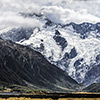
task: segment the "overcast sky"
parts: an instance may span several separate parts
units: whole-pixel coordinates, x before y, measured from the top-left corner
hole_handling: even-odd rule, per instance
[[[33,12],[37,13],[41,13],[43,14],[51,20],[57,23],[65,24],[66,23],[74,22],[78,23],[87,22],[91,22],[93,23],[100,22],[100,0],[67,0],[0,0],[0,30],[7,28],[20,27],[20,26],[31,27],[36,27],[34,26],[42,27],[43,23],[37,19],[35,18],[24,18],[21,16],[20,16],[19,12],[29,13],[33,13]]]

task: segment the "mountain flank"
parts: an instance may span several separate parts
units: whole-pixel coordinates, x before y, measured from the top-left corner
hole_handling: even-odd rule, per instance
[[[68,76],[66,72],[62,71],[61,69],[50,63],[38,52],[26,46],[24,46],[14,43],[10,41],[4,40],[0,38],[0,80],[1,82],[5,82],[11,84],[15,84],[23,86],[28,86],[30,85],[36,88],[43,89],[47,89],[55,91],[73,91],[77,90],[75,89],[78,85],[78,83],[69,76]]]

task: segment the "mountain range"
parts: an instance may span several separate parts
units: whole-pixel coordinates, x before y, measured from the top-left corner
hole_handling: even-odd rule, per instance
[[[29,17],[35,17],[41,20],[43,20],[42,21],[44,25],[41,29],[37,27],[31,28],[33,27],[26,27],[28,28],[22,27],[18,28],[14,28],[6,32],[2,32],[4,33],[0,34],[0,37],[6,40],[10,40],[19,44],[24,45],[30,47],[35,50],[39,52],[46,57],[46,58],[50,63],[54,64],[68,73],[68,75],[72,77],[74,79],[79,83],[81,83],[85,85],[89,85],[93,83],[97,83],[100,82],[100,73],[99,75],[100,67],[100,60],[99,62],[100,56],[100,48],[99,50],[100,42],[99,36],[100,38],[100,23],[93,24],[91,23],[87,23],[85,22],[81,24],[76,24],[72,22],[68,24],[63,25],[52,22],[51,20],[44,17],[42,16],[44,15],[39,15],[32,13],[34,14],[22,14],[22,16]]]
[[[53,91],[92,91],[99,91],[100,77],[100,0],[93,1],[89,0],[56,0],[58,1],[50,0],[39,1],[35,0],[16,0],[12,1],[10,0],[4,1],[6,0],[1,0],[0,3],[0,82],[1,85],[4,82],[10,84],[15,84],[31,88],[31,85],[35,89],[47,89]]]

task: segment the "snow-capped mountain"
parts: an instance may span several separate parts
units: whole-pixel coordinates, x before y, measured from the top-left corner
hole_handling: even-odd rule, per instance
[[[11,40],[17,43],[28,46],[40,52],[52,63],[56,65],[67,72],[70,76],[78,82],[81,83],[88,85],[95,82],[100,82],[100,73],[99,75],[100,67],[100,19],[99,8],[100,4],[99,0],[95,1],[94,3],[91,1],[74,1],[68,0],[68,2],[63,0],[58,0],[57,2],[44,0],[44,2],[39,2],[36,0],[29,0],[29,2],[23,4],[23,8],[21,7],[22,3],[21,1],[17,2],[17,6],[16,4],[16,0],[14,1],[12,5],[7,2],[5,2],[11,6],[9,7],[13,7],[15,4],[17,9],[10,12],[9,8],[1,17],[4,18],[5,16],[9,16],[4,20],[4,24],[2,20],[3,25],[1,25],[0,36],[4,39]],[[95,10],[92,8],[96,6]],[[91,4],[93,6],[87,6]],[[4,10],[5,6],[3,6]]]
[[[98,74],[96,70],[96,76],[94,72],[96,69],[100,69],[99,66],[100,45],[100,41],[99,37],[100,33],[100,25],[99,23],[95,24],[87,23],[78,24],[72,23],[64,25],[61,25],[53,23],[50,19],[44,19],[44,17],[43,16],[39,16],[40,20],[42,20],[44,24],[43,28],[40,29],[36,27],[37,28],[16,28],[9,31],[1,34],[0,36],[4,39],[11,40],[15,42],[19,43],[23,45],[29,46],[34,49],[40,52],[52,63],[56,65],[67,72],[69,75],[80,83],[84,82],[84,84],[89,84],[92,82],[98,82],[100,81],[99,76],[100,76],[98,71]],[[30,17],[34,16],[38,18],[39,17],[34,14]],[[91,80],[90,79],[91,76]]]

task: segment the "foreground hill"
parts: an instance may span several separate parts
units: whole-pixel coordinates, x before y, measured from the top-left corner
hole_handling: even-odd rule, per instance
[[[42,89],[46,89],[58,91],[74,91],[76,86],[78,86],[78,83],[69,76],[63,71],[54,65],[49,63],[41,54],[28,47],[16,44],[10,41],[6,41],[2,39],[0,39],[0,81],[12,84],[22,85],[25,86],[30,85],[36,88]]]

